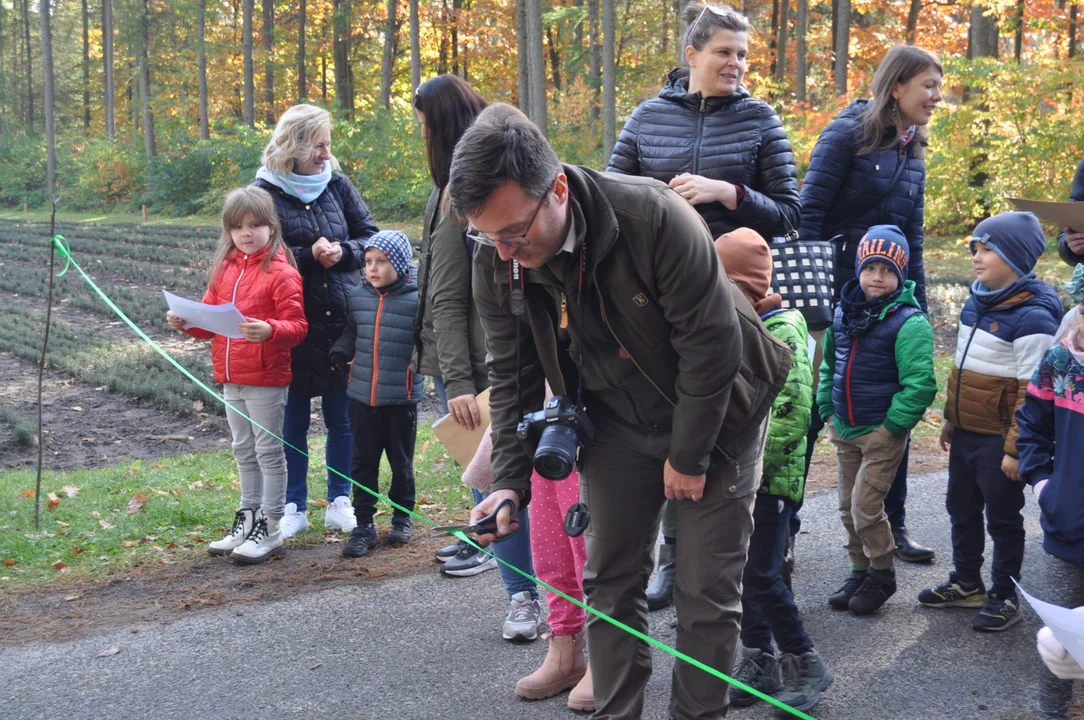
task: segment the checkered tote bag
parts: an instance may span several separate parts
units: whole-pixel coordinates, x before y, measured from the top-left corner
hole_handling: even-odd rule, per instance
[[[831,326],[833,319],[833,293],[835,244],[831,241],[788,241],[780,239],[770,243],[774,267],[772,289],[781,296],[784,307],[799,310],[805,318],[810,331],[822,330]]]

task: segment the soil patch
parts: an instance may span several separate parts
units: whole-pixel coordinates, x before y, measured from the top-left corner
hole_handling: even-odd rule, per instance
[[[167,624],[191,612],[228,605],[242,614],[244,605],[278,600],[327,588],[355,584],[423,571],[438,572],[433,553],[448,542],[448,538],[425,539],[426,529],[419,529],[414,541],[404,548],[379,547],[363,558],[347,560],[341,557],[342,535],[330,532],[321,542],[313,532],[311,539],[287,541],[284,557],[256,567],[240,566],[226,559],[197,553],[172,565],[147,564],[109,572],[93,579],[67,579],[42,587],[0,592],[0,647],[39,641],[69,641],[99,630],[132,627],[132,633],[149,624]]]

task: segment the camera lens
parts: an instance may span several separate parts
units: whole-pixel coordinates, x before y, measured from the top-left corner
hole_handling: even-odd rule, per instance
[[[577,433],[571,428],[561,424],[553,424],[546,427],[541,434],[534,458],[534,468],[544,478],[550,480],[563,480],[569,476],[575,464],[578,445]]]

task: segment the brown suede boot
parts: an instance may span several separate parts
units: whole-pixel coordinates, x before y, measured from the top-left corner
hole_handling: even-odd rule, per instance
[[[595,708],[595,703],[593,695],[593,686],[590,668],[588,666],[588,670],[579,683],[571,691],[566,705],[573,710],[585,712],[594,712]]]
[[[517,696],[527,699],[542,699],[552,697],[577,685],[587,672],[587,665],[583,650],[584,646],[583,633],[570,636],[551,636],[547,654],[540,668],[517,682],[515,692]]]

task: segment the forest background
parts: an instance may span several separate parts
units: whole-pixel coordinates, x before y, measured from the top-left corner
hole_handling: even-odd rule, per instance
[[[541,126],[563,160],[603,168],[623,121],[639,102],[658,93],[681,48],[680,0],[259,0],[0,0],[0,206],[46,206],[51,174],[65,210],[126,211],[145,205],[157,215],[216,214],[225,190],[251,181],[275,119],[300,100],[325,106],[336,115],[333,150],[380,222],[418,217],[431,185],[420,134],[410,103],[415,86],[440,72],[465,77],[487,100],[517,103]],[[1006,195],[1065,200],[1074,168],[1084,152],[1084,60],[1080,57],[1082,0],[900,0],[756,0],[734,4],[754,25],[747,82],[752,94],[773,104],[787,128],[802,173],[819,132],[850,99],[863,96],[885,50],[904,41],[938,53],[946,67],[946,101],[934,116],[929,154],[925,220],[929,232],[962,232],[983,216],[1006,207]],[[47,128],[55,132],[56,163],[48,161]]]

